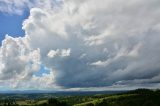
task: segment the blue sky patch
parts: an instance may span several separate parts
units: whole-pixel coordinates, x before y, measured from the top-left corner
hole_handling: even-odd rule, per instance
[[[0,12],[0,41],[2,41],[5,37],[6,33],[7,34],[13,37],[24,36],[25,34],[24,30],[22,30],[22,24],[25,18],[26,19],[29,15],[29,11],[25,10],[27,11],[24,11],[22,15],[11,14],[7,14],[3,13]]]
[[[33,74],[36,76],[37,76],[41,77],[43,73],[44,75],[44,73],[49,74],[50,72],[50,70],[48,69],[43,65],[41,65],[40,68],[41,69]]]

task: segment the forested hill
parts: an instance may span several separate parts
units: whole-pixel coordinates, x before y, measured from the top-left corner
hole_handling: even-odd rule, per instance
[[[100,99],[96,99],[92,101],[79,104],[73,105],[76,106],[160,106],[160,90],[155,90],[141,89],[137,89],[137,90],[126,92],[128,93],[123,93],[121,94],[108,96]]]

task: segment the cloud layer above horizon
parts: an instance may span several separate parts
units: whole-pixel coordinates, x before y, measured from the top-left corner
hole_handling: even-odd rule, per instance
[[[144,87],[159,88],[160,86],[160,29],[160,0],[154,0],[103,0],[99,1],[95,0],[44,0],[46,1],[39,0],[35,0],[35,2],[31,2],[30,0],[12,0],[12,3],[8,0],[0,0],[0,9],[1,12],[12,14],[22,14],[25,8],[30,8],[30,15],[23,23],[23,29],[25,33],[24,37],[10,37],[13,35],[6,35],[5,39],[2,41],[2,45],[0,49],[0,87],[8,87],[18,89],[51,89],[55,90],[64,89],[87,89],[91,88],[116,89],[128,89],[140,87]],[[43,64],[44,69],[49,70],[49,73],[43,71],[42,75],[38,76],[34,74],[40,71]]]

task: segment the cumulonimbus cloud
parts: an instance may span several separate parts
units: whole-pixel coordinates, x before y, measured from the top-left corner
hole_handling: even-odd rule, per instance
[[[30,11],[30,16],[24,21],[23,25],[26,35],[21,39],[28,39],[27,42],[29,49],[27,55],[32,61],[32,57],[29,54],[36,50],[36,52],[41,58],[33,62],[41,64],[50,69],[50,73],[44,75],[41,84],[48,78],[48,87],[54,87],[54,85],[64,88],[74,88],[97,87],[105,87],[109,86],[120,87],[123,85],[130,87],[135,86],[142,86],[154,85],[155,87],[159,87],[160,80],[157,78],[160,74],[160,60],[159,56],[160,52],[160,13],[159,0],[148,1],[150,0],[129,0],[131,1],[123,0],[105,0],[101,1],[93,0],[64,0],[56,7],[59,9],[52,8],[48,9],[38,8],[32,8]],[[24,72],[29,74],[32,80],[34,80],[41,77],[32,78],[34,77],[34,71],[29,70],[25,70],[26,65],[28,68],[28,61],[25,60],[24,65],[20,65],[24,62],[19,61],[14,65],[19,69],[12,70],[11,60],[15,61],[15,59],[7,59],[0,61],[2,67],[0,72],[2,73],[0,78],[8,72],[12,73],[16,72],[18,73],[16,77],[21,75]],[[18,44],[13,50],[17,53],[19,49],[22,44]],[[6,61],[9,61],[9,66],[6,65]],[[11,41],[8,45],[14,45]],[[45,76],[53,76],[53,78],[49,77],[44,77]],[[19,38],[11,38],[14,40]],[[5,51],[5,53],[9,53],[9,51]],[[3,45],[2,44],[1,51],[2,51]],[[13,48],[10,47],[11,52]],[[48,8],[45,5],[44,8]]]

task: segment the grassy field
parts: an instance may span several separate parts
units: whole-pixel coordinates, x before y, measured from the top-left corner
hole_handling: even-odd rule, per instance
[[[38,105],[45,103],[47,103],[47,100],[41,100],[37,101],[33,100],[25,100],[21,101],[17,101],[18,106],[19,105],[22,106],[26,105],[25,106]]]

